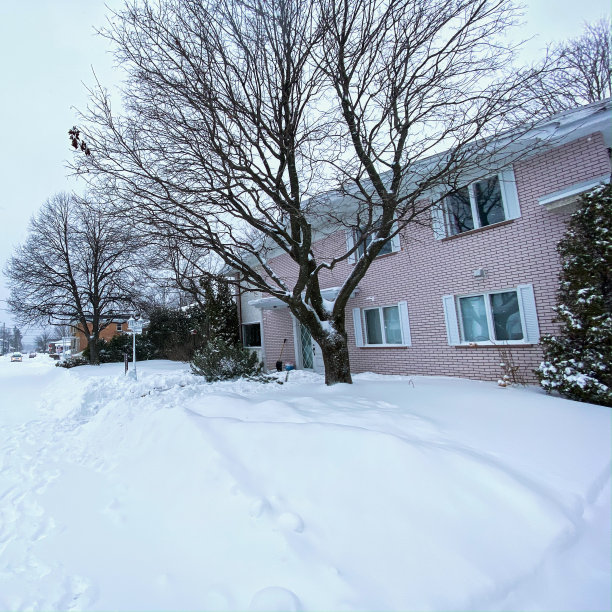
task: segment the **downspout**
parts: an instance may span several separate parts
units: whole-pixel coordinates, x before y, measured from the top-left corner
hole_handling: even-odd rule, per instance
[[[240,281],[238,277],[237,288],[238,288],[237,297],[237,306],[239,326],[239,339],[241,344],[244,345],[243,340],[242,320],[241,297],[242,294]]]

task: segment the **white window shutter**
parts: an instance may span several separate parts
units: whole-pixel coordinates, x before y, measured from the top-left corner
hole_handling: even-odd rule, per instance
[[[396,252],[400,250],[400,240],[399,233],[398,233],[393,236],[394,237],[390,240],[392,252]],[[393,224],[392,228],[392,232],[396,232],[398,227],[397,222]]]
[[[407,301],[402,301],[398,303],[400,319],[403,341],[403,345],[408,346],[412,345],[411,341],[411,337],[409,319],[407,305]]]
[[[517,192],[515,175],[512,167],[510,167],[505,169],[499,174],[501,190],[506,213],[507,219],[515,219],[521,216],[520,206]]]
[[[354,246],[354,235],[352,230],[346,230],[345,232],[346,236],[347,252],[349,252]],[[355,252],[348,257],[348,263],[355,263],[356,259]]]
[[[449,345],[454,346],[459,345],[461,342],[454,295],[447,295],[442,297],[443,301],[444,311],[447,335]]]
[[[362,326],[361,319],[361,311],[359,308],[355,308],[352,310],[353,314],[353,319],[355,335],[355,342],[357,347],[363,347],[364,345]]]
[[[432,226],[434,234],[435,239],[439,240],[446,237],[446,234],[444,220],[444,214],[443,201],[433,206],[431,210],[432,214]]]
[[[539,343],[540,335],[539,326],[536,308],[534,293],[532,284],[526,284],[517,286],[518,295],[521,308],[522,318],[524,329],[524,338],[526,343],[535,344]]]

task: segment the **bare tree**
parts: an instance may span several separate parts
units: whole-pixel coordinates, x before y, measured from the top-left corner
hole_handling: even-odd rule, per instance
[[[508,0],[385,0],[159,0],[156,4],[132,2],[114,16],[104,34],[115,43],[118,59],[130,74],[124,93],[125,117],[114,116],[106,91],[96,88],[75,147],[85,142],[90,155],[75,156],[74,169],[113,194],[116,213],[145,220],[158,238],[170,234],[196,252],[213,252],[248,285],[283,301],[321,347],[327,384],[351,381],[345,322],[346,302],[386,242],[411,224],[425,221],[424,213],[458,183],[461,173],[476,170],[484,157],[500,160],[497,135],[519,119],[525,86],[533,74],[510,69],[512,54],[501,37],[517,13]],[[327,274],[358,252],[363,253],[349,273],[332,305],[322,298]],[[356,238],[347,252],[322,256],[315,245],[320,236],[344,229]],[[289,259],[290,274],[279,274],[271,261],[280,254]]]
[[[86,201],[65,193],[60,193],[47,200],[38,214],[31,220],[28,237],[23,245],[17,248],[8,262],[5,270],[11,291],[9,306],[20,322],[47,323],[55,326],[72,325],[88,338],[90,361],[96,363],[100,331],[112,320],[113,310],[125,308],[133,299],[133,289],[129,272],[131,265],[130,257],[136,246],[129,232],[112,217],[107,217]]]
[[[204,308],[206,296],[207,279],[218,277],[222,273],[223,262],[208,251],[197,248],[183,239],[171,235],[168,227],[168,233],[158,236],[156,240],[152,240],[150,234],[147,246],[140,254],[139,273],[142,279],[141,283],[146,289],[148,304],[143,310],[147,310],[152,306],[183,306],[195,303]]]
[[[35,339],[35,347],[37,351],[42,352],[48,352],[48,347],[49,342],[52,338],[52,335],[49,330],[45,328],[41,332]]]
[[[550,67],[542,71],[540,79],[533,81],[532,92],[536,106],[542,108],[550,115],[581,105],[603,100],[612,96],[612,60],[610,52],[611,22],[609,16],[590,24],[586,24],[582,35],[578,37],[550,47],[548,51]]]

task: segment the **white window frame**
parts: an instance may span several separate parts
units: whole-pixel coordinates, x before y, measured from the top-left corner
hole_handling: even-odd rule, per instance
[[[124,330],[122,329],[123,323],[119,322],[114,324],[117,326],[116,327],[116,332],[121,332]]]
[[[436,206],[432,210],[434,235],[438,239],[461,236],[478,229],[493,227],[497,225],[521,216],[520,208],[516,186],[516,181],[513,168],[509,167],[499,172],[486,175],[472,181],[461,187],[467,187],[470,200],[470,205],[474,227],[473,229],[451,234],[450,229],[451,225],[449,216],[448,197],[450,193]],[[475,191],[476,183],[498,177],[504,214],[504,219],[495,223],[483,226],[480,221]]]
[[[407,305],[406,301],[401,302],[353,309],[353,318],[355,334],[356,347],[378,348],[411,346],[411,336]],[[385,308],[392,308],[394,307],[398,308],[399,319],[400,323],[400,331],[402,338],[402,343],[387,343],[384,325],[384,319],[382,311]],[[367,343],[367,327],[366,323],[365,312],[372,310],[378,310],[379,314],[379,320],[381,327],[381,331],[385,342],[378,344],[371,344]]]
[[[243,344],[244,348],[251,349],[263,349],[263,339],[262,326],[261,321],[242,322],[242,336]],[[244,344],[245,334],[244,327],[249,325],[258,325],[260,332],[260,345],[257,346],[253,345],[248,345]]]
[[[347,251],[350,251],[359,240],[365,235],[365,238],[358,248],[349,257],[349,262],[354,263],[361,258],[374,238],[373,236],[376,232],[375,228],[370,234],[366,234],[360,230],[354,230],[355,229],[346,231]],[[396,233],[385,242],[390,245],[391,250],[387,253],[379,253],[376,258],[390,255],[401,250],[399,233]],[[397,232],[397,222],[394,222],[391,232]],[[360,236],[357,236],[357,231],[359,231]]]
[[[533,289],[533,285],[527,284],[507,288],[463,294],[443,296],[444,311],[449,345],[466,346],[531,345],[538,343],[540,335]],[[491,295],[509,292],[516,292],[523,337],[519,340],[495,340],[494,324],[490,298]],[[470,341],[464,339],[463,320],[459,302],[460,298],[478,297],[483,296],[489,334],[490,339],[485,341]]]

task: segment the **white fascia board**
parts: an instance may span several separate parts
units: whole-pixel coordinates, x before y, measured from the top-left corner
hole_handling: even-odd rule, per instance
[[[248,305],[257,308],[264,310],[271,309],[282,308],[286,308],[288,307],[286,303],[275,297],[269,297],[265,298],[260,298],[247,301]]]
[[[247,301],[250,306],[264,310],[280,308],[286,308],[288,305],[277,297],[267,297],[265,298],[261,298]],[[342,287],[338,286],[339,287],[333,287],[321,290],[321,295],[323,299],[328,301],[333,302],[336,298]],[[353,297],[360,291],[356,289],[351,293],[351,297]]]

